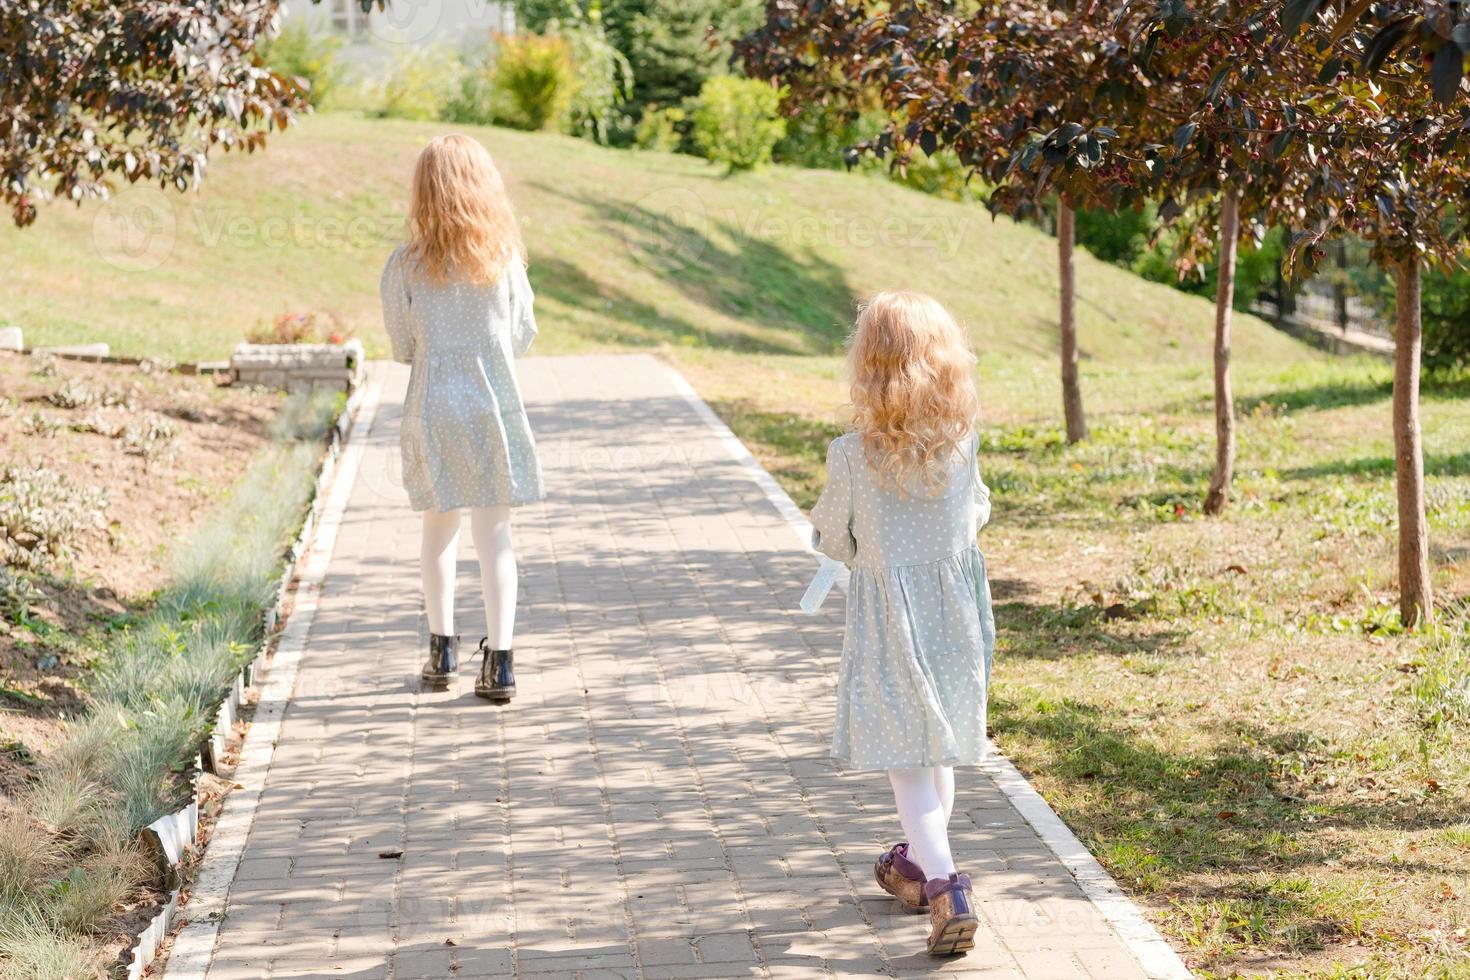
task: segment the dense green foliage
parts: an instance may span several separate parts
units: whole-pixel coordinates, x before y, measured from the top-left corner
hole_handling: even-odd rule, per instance
[[[1076,223],[1077,242],[1099,258],[1131,270],[1152,281],[1168,284],[1187,292],[1206,297],[1215,297],[1218,282],[1214,263],[1207,263],[1200,274],[1180,275],[1174,260],[1179,248],[1177,229],[1161,225],[1155,205],[1150,203],[1140,209],[1126,209],[1114,212],[1098,209],[1084,209],[1077,212]],[[1234,306],[1238,310],[1251,310],[1262,294],[1276,286],[1283,251],[1283,234],[1274,230],[1258,245],[1241,247],[1237,259]]]
[[[1435,269],[1425,273],[1421,287],[1423,360],[1424,368],[1437,373],[1450,373],[1470,366],[1470,275],[1463,270],[1449,271]]]
[[[730,41],[760,22],[761,0],[554,0],[518,0],[516,8],[521,25],[533,31],[548,31],[559,23],[575,22],[599,13],[609,40],[633,65],[635,78],[632,99],[639,109],[649,104],[676,105],[696,95],[707,78],[724,72],[730,55]]]
[[[615,131],[625,131],[629,125],[621,107],[632,94],[634,74],[628,58],[612,44],[600,19],[589,18],[559,26],[557,31],[569,44],[575,75],[570,101],[568,122],[571,133],[605,144],[611,140]]]
[[[765,82],[728,76],[716,76],[705,81],[692,113],[694,142],[707,159],[724,165],[731,171],[752,169],[771,161],[773,149],[785,132],[786,122],[778,116],[782,94],[780,90]]]
[[[555,128],[564,123],[570,110],[576,75],[568,42],[559,36],[521,35],[502,38],[495,53],[491,68],[495,121],[520,129],[539,130]]]
[[[496,122],[496,95],[494,71],[494,65],[488,47],[466,57],[456,91],[447,99],[440,112],[441,118],[449,122],[478,125],[488,125]]]
[[[340,37],[316,31],[308,18],[288,20],[279,34],[261,46],[261,54],[267,66],[278,75],[300,81],[305,89],[307,98],[313,107],[320,108],[326,104],[343,75],[343,68],[337,56],[343,42]]]
[[[174,0],[111,0],[105,3],[0,3],[0,75],[5,89],[0,113],[0,195],[19,226],[36,220],[38,203],[53,197],[79,202],[108,196],[117,182],[144,182],[184,191],[200,183],[211,151],[261,148],[271,128],[283,129],[307,103],[307,92],[292,80],[258,66],[257,48],[277,26],[279,0]]]
[[[1150,240],[1157,225],[1157,208],[1151,203],[1142,208],[1116,211],[1085,207],[1076,211],[1076,241],[1101,259],[1130,269],[1149,249]]]
[[[395,52],[389,69],[379,80],[367,82],[372,113],[385,117],[426,120],[439,118],[459,87],[465,69],[449,49],[433,46],[401,45]]]
[[[774,158],[779,162],[811,168],[838,169],[849,164],[848,149],[880,131],[886,120],[878,106],[868,106],[854,111],[835,101],[825,102],[804,102],[795,106],[785,105],[786,131],[774,149]]]
[[[635,66],[634,101],[640,105],[648,103],[671,104],[697,94],[707,78],[725,72],[730,53],[729,41],[759,22],[759,0],[615,0],[605,7],[610,37]]]
[[[671,152],[679,150],[687,138],[688,114],[682,107],[663,107],[649,105],[644,108],[634,134],[635,143],[639,148]]]

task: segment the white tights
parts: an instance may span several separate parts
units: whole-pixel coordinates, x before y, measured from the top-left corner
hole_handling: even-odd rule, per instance
[[[957,870],[952,857],[947,831],[954,800],[954,776],[952,767],[888,769],[901,824],[909,844],[909,858],[919,864],[927,879],[946,877]]]
[[[490,649],[503,650],[511,649],[517,594],[517,568],[511,533],[510,509],[506,507],[470,508],[472,538],[480,567]],[[425,605],[430,631],[439,635],[452,635],[454,631],[454,586],[461,518],[461,511],[438,512],[425,510],[423,517],[421,568]]]

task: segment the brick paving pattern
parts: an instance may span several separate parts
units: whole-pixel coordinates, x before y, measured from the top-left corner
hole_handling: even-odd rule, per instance
[[[827,756],[843,605],[838,591],[816,617],[794,608],[815,563],[753,480],[682,397],[667,368],[648,356],[531,358],[521,368],[551,499],[518,512],[516,535],[522,573],[516,659],[520,696],[505,710],[473,697],[471,663],[448,692],[420,692],[415,677],[427,641],[417,581],[418,525],[397,480],[397,430],[407,369],[377,365],[386,385],[336,545],[293,698],[219,935],[210,980],[294,977],[780,978],[859,977],[1131,978],[1144,973],[1050,851],[982,772],[961,769],[952,833],[958,864],[974,876],[983,922],[972,954],[936,962],[922,953],[927,917],[907,915],[872,883],[872,860],[900,831],[882,774],[837,772]],[[476,564],[466,527],[459,565],[458,628],[470,650],[483,622]]]

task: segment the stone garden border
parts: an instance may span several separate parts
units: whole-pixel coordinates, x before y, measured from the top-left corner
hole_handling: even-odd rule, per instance
[[[289,696],[300,655],[300,642],[308,630],[325,562],[303,569],[303,560],[324,550],[329,557],[345,500],[340,487],[350,488],[361,450],[358,444],[348,467],[342,465],[360,415],[370,427],[378,392],[360,384],[349,396],[335,422],[319,468],[309,509],[290,551],[270,607],[263,612],[264,637],[252,660],[241,669],[218,708],[193,779],[193,799],[184,807],[151,823],[144,831],[146,845],[157,854],[170,893],[168,901],[137,938],[126,973],[127,980],[140,980],[157,959],[174,924],[184,899],[183,864],[189,851],[199,846],[200,770],[218,774],[247,690],[259,688],[262,695],[256,721],[271,730],[252,739],[256,725],[246,734],[235,778],[239,782],[249,754],[264,737],[272,749],[286,698],[266,699],[281,686]],[[234,860],[227,860],[231,880],[244,844],[244,834],[237,834],[239,821],[227,822],[236,793],[225,796],[222,813],[210,841],[219,845],[208,851],[185,909],[197,912],[211,893],[207,886],[218,851],[225,850]],[[288,619],[286,608],[292,583],[299,576],[298,616]],[[247,807],[252,814],[261,788],[257,785]],[[304,588],[313,590],[308,605],[299,595]],[[213,929],[218,930],[218,912],[214,914]],[[294,650],[284,650],[290,640]]]
[[[366,352],[360,339],[351,338],[340,344],[255,344],[243,342],[236,346],[230,359],[192,362],[113,354],[106,342],[24,347],[21,327],[0,326],[0,351],[10,351],[30,356],[50,356],[65,360],[133,366],[157,365],[158,369],[186,375],[228,374],[236,384],[257,384],[289,391],[299,387],[326,386],[349,391],[360,390],[366,363]]]

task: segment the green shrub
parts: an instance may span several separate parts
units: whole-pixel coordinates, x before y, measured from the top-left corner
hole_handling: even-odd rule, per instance
[[[881,160],[869,153],[850,158],[850,148],[883,132],[887,119],[876,96],[862,99],[857,109],[835,104],[814,103],[798,107],[793,115],[787,105],[785,134],[776,144],[773,156],[776,161],[810,168],[837,169],[851,165],[860,172],[881,176],[916,190],[947,199],[966,202],[982,201],[988,186],[978,178],[972,178],[969,168],[951,151],[944,149],[932,154],[916,153],[903,171],[891,167],[892,157]]]
[[[722,76],[706,80],[693,110],[693,137],[702,155],[714,162],[724,164],[731,171],[751,169],[769,162],[776,144],[786,132],[785,120],[778,116],[783,91],[759,80]]]
[[[635,131],[635,143],[641,149],[672,152],[680,149],[684,143],[689,115],[680,107],[660,107],[651,105],[645,109]]]
[[[651,104],[676,105],[697,95],[704,80],[722,71],[731,56],[730,41],[756,28],[764,19],[763,0],[515,0],[517,23],[525,30],[537,33],[554,33],[559,26],[600,17],[612,45],[636,68],[632,102],[642,110]]]
[[[1260,245],[1243,245],[1238,249],[1233,305],[1236,310],[1247,311],[1255,305],[1262,293],[1272,288],[1276,284],[1278,270],[1284,253],[1284,232],[1278,228],[1268,233]],[[1217,290],[1216,265],[1212,263],[1205,269],[1203,277],[1180,284],[1176,276],[1174,284],[1178,287],[1213,299]]]
[[[341,79],[341,66],[337,59],[337,54],[343,42],[340,37],[315,30],[310,22],[303,20],[289,20],[279,34],[261,46],[261,53],[268,68],[283,76],[299,79],[305,85],[309,102],[314,106],[322,107]]]
[[[884,115],[875,105],[855,112],[839,105],[815,103],[802,104],[791,114],[788,109],[786,131],[773,150],[776,161],[804,167],[826,169],[842,169],[848,165],[846,155],[849,148],[879,133],[884,125]],[[872,161],[879,167],[887,168],[885,163]]]
[[[594,16],[558,28],[558,32],[567,40],[575,69],[575,79],[569,106],[569,132],[605,145],[610,142],[616,124],[625,114],[620,109],[631,95],[634,76],[628,59],[611,44],[599,18]]]
[[[1077,244],[1085,248],[1098,258],[1127,268],[1132,267],[1149,248],[1149,241],[1157,222],[1156,207],[1151,202],[1142,210],[1127,209],[1115,212],[1098,209],[1083,209],[1076,212],[1075,234]]]
[[[502,124],[524,130],[542,130],[562,127],[567,119],[576,82],[570,46],[565,38],[543,35],[503,36],[499,43],[491,71],[495,120]]]
[[[403,44],[398,47],[387,75],[375,90],[371,108],[375,114],[383,117],[425,120],[440,119],[446,106],[460,89],[460,81],[465,69],[455,53],[443,47]]]
[[[1470,274],[1460,270],[1449,271],[1434,269],[1423,272],[1421,287],[1422,353],[1424,367],[1431,372],[1444,373],[1470,366]],[[1388,306],[1386,315],[1392,323],[1392,307]],[[1394,287],[1390,284],[1388,290],[1390,296]]]
[[[493,62],[487,57],[482,56],[466,63],[456,90],[445,103],[441,110],[441,116],[444,120],[456,123],[475,125],[488,125],[496,122],[496,95],[493,74]]]
[[[943,148],[934,155],[916,154],[902,173],[896,170],[888,171],[888,165],[880,161],[872,161],[889,173],[890,179],[919,191],[954,201],[971,202],[983,200],[987,187],[979,177],[972,178],[969,167],[963,164],[955,153]]]
[[[1095,254],[1130,269],[1144,278],[1172,286],[1182,291],[1210,298],[1215,296],[1217,287],[1216,266],[1212,263],[1200,274],[1187,276],[1181,280],[1174,264],[1178,232],[1172,227],[1164,228],[1151,245],[1148,240],[1157,219],[1142,220],[1154,214],[1151,206],[1141,214],[1133,212],[1109,215],[1105,212],[1089,213],[1086,239],[1098,247]],[[1283,251],[1283,234],[1280,229],[1272,229],[1258,246],[1244,245],[1238,251],[1233,307],[1246,312],[1256,303],[1262,293],[1274,287]],[[1080,213],[1078,219],[1078,242],[1083,240],[1083,222]]]

